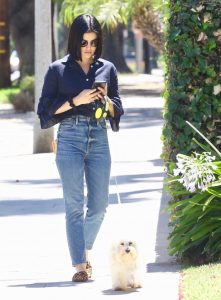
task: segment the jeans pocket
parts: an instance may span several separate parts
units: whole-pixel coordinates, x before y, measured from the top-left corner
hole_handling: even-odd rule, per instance
[[[70,117],[68,118],[67,118],[61,121],[60,125],[59,126],[59,131],[61,131],[65,130],[72,129],[76,126],[76,118]]]

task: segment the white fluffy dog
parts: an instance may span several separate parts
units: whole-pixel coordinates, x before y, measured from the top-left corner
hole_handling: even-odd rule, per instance
[[[134,241],[126,240],[121,240],[115,243],[114,243],[111,249],[111,256],[110,254],[111,265],[112,285],[114,290],[125,290],[129,287],[134,288],[141,288],[142,286],[140,278],[139,269],[140,260],[136,243]]]

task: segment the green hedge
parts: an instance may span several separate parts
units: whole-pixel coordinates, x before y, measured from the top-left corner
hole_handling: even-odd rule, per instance
[[[192,138],[197,134],[185,123],[186,120],[191,122],[197,128],[212,142],[219,148],[221,141],[221,133],[220,129],[221,119],[221,17],[221,1],[170,0],[170,14],[168,20],[167,40],[166,49],[166,86],[164,94],[165,101],[163,137],[164,150],[162,155],[167,165],[176,158],[176,154],[180,153],[189,154],[198,147],[192,142]]]
[[[190,122],[219,149],[221,144],[221,16],[221,0],[206,1],[194,0],[169,0],[169,11],[166,36],[166,84],[164,95],[165,100],[163,138],[163,158],[167,168],[168,174],[172,174],[175,165],[177,154],[180,153],[191,156],[194,151],[201,153],[203,149],[198,146],[206,141],[201,141],[199,136],[185,121]],[[170,242],[169,247],[171,254],[175,254],[183,261],[198,263],[213,261],[221,258],[221,237],[220,200],[221,190],[218,196],[212,198],[208,190],[203,193],[200,189],[191,195],[179,182],[174,182],[167,187],[172,199],[169,204],[171,232],[169,238]],[[199,143],[195,143],[193,139],[197,139]]]

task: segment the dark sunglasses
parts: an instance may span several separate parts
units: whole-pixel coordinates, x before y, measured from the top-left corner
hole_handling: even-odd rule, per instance
[[[85,47],[88,46],[89,43],[90,47],[97,47],[98,43],[98,39],[96,39],[91,41],[83,40],[81,42],[81,47]]]

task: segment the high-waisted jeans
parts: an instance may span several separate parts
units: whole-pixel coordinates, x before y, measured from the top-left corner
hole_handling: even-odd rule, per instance
[[[57,167],[61,178],[65,203],[66,223],[66,228],[68,244],[73,267],[74,266],[86,262],[85,250],[91,250],[103,220],[108,204],[108,200],[111,160],[105,120],[97,121],[88,117],[82,116],[72,116],[62,121],[59,126],[57,139],[58,139],[56,159]],[[86,204],[87,208],[84,214],[84,175],[87,188],[87,200]]]

